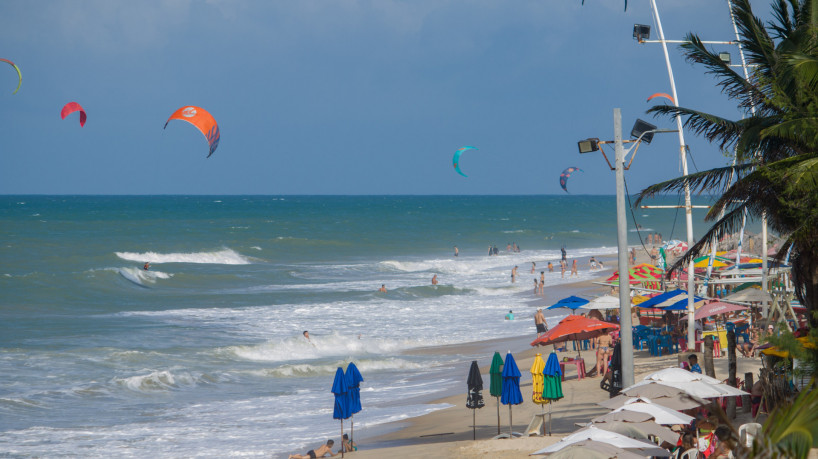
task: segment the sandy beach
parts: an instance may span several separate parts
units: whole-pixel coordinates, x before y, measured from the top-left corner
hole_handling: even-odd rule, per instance
[[[543,408],[531,401],[532,382],[529,370],[537,353],[542,353],[545,359],[553,346],[533,348],[529,344],[537,337],[533,334],[509,339],[483,341],[454,346],[433,347],[418,349],[411,352],[431,354],[460,354],[473,353],[482,349],[485,355],[478,363],[484,382],[485,407],[476,411],[476,442],[473,438],[472,410],[465,408],[467,365],[463,366],[463,392],[436,399],[431,403],[452,405],[428,414],[383,426],[390,432],[377,435],[359,437],[359,451],[353,452],[350,457],[362,459],[388,457],[414,458],[429,457],[474,458],[478,457],[511,458],[527,457],[530,453],[558,441],[565,435],[580,429],[576,424],[588,422],[591,418],[609,412],[597,403],[609,398],[609,394],[600,388],[600,377],[577,378],[576,371],[571,367],[566,368],[566,378],[563,384],[564,398],[552,405],[552,436],[509,439],[492,439],[498,432],[498,401],[488,394],[490,360],[495,350],[504,355],[508,351],[512,352],[522,373],[521,386],[524,402],[512,407],[513,432],[524,432],[534,415],[542,412]],[[567,292],[589,298],[608,293],[608,287],[592,283],[598,280],[566,285],[531,301],[531,310],[515,311],[519,320],[532,320],[536,308],[552,304]],[[636,381],[649,373],[665,368],[678,366],[680,353],[653,358],[645,351],[635,351]],[[747,372],[757,373],[761,365],[760,358],[744,358],[739,355],[737,373],[740,378]],[[717,379],[727,379],[728,358],[724,355],[713,360]],[[499,405],[500,432],[509,432],[509,406]],[[581,351],[588,370],[595,364],[594,350]],[[751,419],[739,409],[736,426]],[[558,352],[558,358],[577,356],[576,350]],[[603,258],[607,267],[615,266],[615,260]],[[606,277],[612,272],[610,268],[600,272]],[[648,256],[637,257],[638,264]]]

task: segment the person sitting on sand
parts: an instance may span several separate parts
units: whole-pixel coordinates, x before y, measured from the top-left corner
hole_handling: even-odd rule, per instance
[[[382,285],[379,290],[380,291],[378,292],[387,293],[387,289],[385,288],[385,284],[382,284]]]
[[[334,444],[333,440],[329,439],[326,444],[318,448],[313,450],[309,450],[305,455],[289,455],[287,459],[315,459],[319,457],[323,457],[328,453],[331,457],[342,453],[333,453],[331,448]]]
[[[342,443],[342,445],[340,451],[347,452],[357,451],[357,444],[349,439],[348,434],[343,434]]]

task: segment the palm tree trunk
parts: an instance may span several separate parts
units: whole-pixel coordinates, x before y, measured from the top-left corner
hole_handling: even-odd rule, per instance
[[[728,331],[727,334],[728,369],[728,384],[733,387],[737,387],[736,374],[737,369],[736,354],[736,337],[734,331]],[[726,412],[729,419],[735,419],[736,415],[736,401],[735,397],[727,397]]]
[[[706,375],[715,378],[715,372],[713,359],[714,357],[714,341],[712,335],[709,335],[704,338],[704,351],[703,355],[704,365],[705,366],[704,370]]]
[[[818,319],[813,314],[818,311],[818,244],[812,243],[813,244],[802,243],[795,247],[796,253],[792,259],[792,279],[795,286],[796,295],[802,306],[806,308],[810,313],[808,316],[811,327],[818,327]]]

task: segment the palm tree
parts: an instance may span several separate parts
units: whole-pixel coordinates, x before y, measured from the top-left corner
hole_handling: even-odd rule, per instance
[[[735,148],[736,166],[721,167],[689,175],[650,186],[641,192],[635,205],[645,198],[668,192],[680,192],[688,182],[692,190],[722,193],[706,216],[706,220],[715,222],[708,232],[670,269],[676,271],[707,250],[710,242],[738,229],[745,213],[758,219],[765,213],[771,228],[786,238],[775,258],[782,259],[791,248],[792,276],[798,300],[812,312],[818,312],[818,0],[773,0],[773,20],[766,25],[754,15],[749,0],[736,0],[733,9],[748,62],[754,71],[748,80],[721,60],[717,54],[708,50],[696,34],[689,34],[683,47],[687,60],[705,66],[717,79],[722,91],[744,109],[753,113],[740,120],[731,120],[685,107],[659,106],[649,110],[657,115],[685,118],[685,127],[719,145],[720,149]],[[810,314],[813,325],[818,325],[818,320]]]

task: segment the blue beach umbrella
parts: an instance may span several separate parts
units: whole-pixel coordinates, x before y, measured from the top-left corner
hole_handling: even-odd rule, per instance
[[[512,410],[511,406],[523,403],[522,393],[519,386],[521,374],[515,361],[511,353],[507,353],[502,373],[503,383],[501,398],[501,403],[505,405],[509,405],[510,427],[510,438],[513,438],[513,433]]]
[[[570,296],[560,300],[553,305],[548,307],[547,309],[567,308],[573,310],[575,310],[589,303],[589,300],[588,300],[574,296]]]
[[[348,394],[349,390],[344,373],[343,369],[338,366],[331,391],[335,396],[333,415],[333,419],[337,419],[341,420],[341,435],[343,439],[343,420],[348,418],[351,416],[350,405],[350,398]],[[342,450],[342,458],[343,456],[343,448]]]
[[[360,383],[364,381],[359,371],[354,363],[350,362],[346,370],[345,375],[346,382],[349,390],[348,391],[350,403],[351,425],[350,441],[354,441],[354,414],[362,410],[360,398]]]

